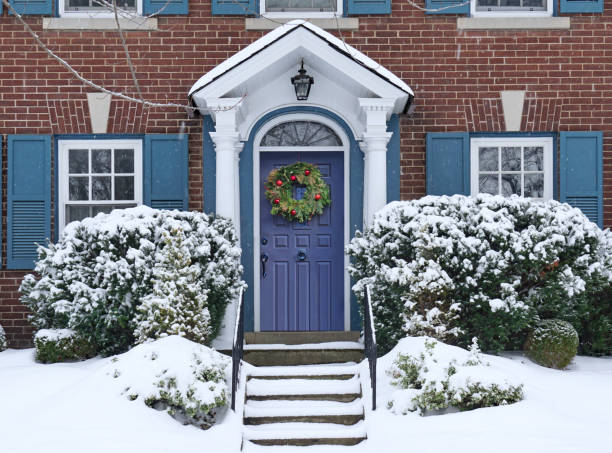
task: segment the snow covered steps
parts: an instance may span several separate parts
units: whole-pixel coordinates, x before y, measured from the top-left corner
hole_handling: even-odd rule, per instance
[[[364,423],[364,409],[361,397],[361,386],[356,366],[351,363],[339,365],[279,366],[253,368],[249,374],[246,385],[246,400],[244,408],[244,439],[258,445],[291,445],[298,446],[321,445],[355,445],[366,438]]]
[[[319,364],[340,363],[349,361],[358,362],[363,359],[363,344],[357,342],[360,332],[351,332],[321,331],[317,332],[259,332],[246,334],[246,344],[244,350],[244,360],[252,365],[261,366],[282,365],[286,366],[310,364]]]

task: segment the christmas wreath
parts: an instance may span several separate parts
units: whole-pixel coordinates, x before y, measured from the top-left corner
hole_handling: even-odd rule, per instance
[[[271,214],[281,216],[291,221],[305,222],[311,219],[315,214],[323,214],[323,209],[331,203],[329,191],[329,187],[322,178],[319,168],[311,163],[298,162],[271,171],[265,184],[267,198],[272,204]],[[299,200],[293,199],[293,185],[300,185],[306,188],[303,198]]]

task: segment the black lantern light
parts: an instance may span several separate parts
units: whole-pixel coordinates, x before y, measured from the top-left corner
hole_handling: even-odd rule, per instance
[[[306,74],[304,67],[303,59],[301,63],[301,67],[298,71],[298,74],[291,78],[291,82],[294,86],[296,94],[297,100],[307,100],[308,98],[311,86],[314,82],[314,78],[311,76]]]

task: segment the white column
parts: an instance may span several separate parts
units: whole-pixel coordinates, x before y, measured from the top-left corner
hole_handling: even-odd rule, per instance
[[[240,139],[237,125],[240,119],[240,98],[224,98],[220,99],[207,100],[207,105],[215,122],[216,131],[209,134],[215,145],[216,157],[216,214],[232,219],[237,230],[240,224],[238,164],[239,160],[239,154],[244,146]]]
[[[364,155],[364,224],[369,225],[375,212],[382,208],[387,202],[387,183],[386,160],[387,145],[393,133],[387,131],[387,121],[390,117],[394,106],[393,100],[377,98],[360,98],[359,103],[361,108],[362,118],[365,124],[364,131],[360,145]]]

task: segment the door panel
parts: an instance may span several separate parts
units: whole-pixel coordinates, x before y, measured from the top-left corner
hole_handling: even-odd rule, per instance
[[[293,331],[344,330],[344,324],[344,157],[342,152],[261,152],[260,157],[260,220],[261,256],[267,256],[265,276],[261,261],[260,327],[262,331]],[[315,217],[305,224],[288,221],[279,216],[272,216],[270,212],[271,206],[265,195],[263,185],[272,169],[291,164],[299,161],[312,163],[318,166],[326,183],[330,186],[331,206],[326,207],[322,215]],[[305,191],[296,188],[293,195],[299,200]],[[299,252],[305,253],[305,260],[298,259]]]

